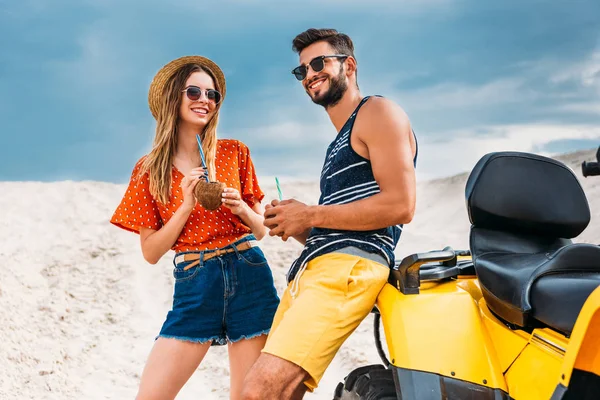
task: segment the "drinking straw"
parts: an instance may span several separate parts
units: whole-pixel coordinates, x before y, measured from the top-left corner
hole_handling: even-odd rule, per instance
[[[277,190],[278,192],[279,200],[282,201],[282,192],[281,190],[279,181],[277,177],[275,177]]]
[[[205,170],[205,178],[207,182],[209,181],[207,168],[205,158],[202,147],[201,139],[198,133],[196,136],[198,144],[200,154],[202,162],[202,165]]]

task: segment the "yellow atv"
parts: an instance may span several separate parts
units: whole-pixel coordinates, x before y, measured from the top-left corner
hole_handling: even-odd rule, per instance
[[[371,400],[506,399],[537,400],[600,399],[600,246],[589,244],[573,244],[570,239],[579,235],[590,222],[590,209],[581,185],[571,170],[556,160],[528,153],[499,152],[487,154],[476,164],[466,183],[466,203],[471,224],[469,251],[455,251],[448,247],[443,250],[411,255],[398,262],[377,300],[374,327],[377,349],[385,365],[370,365],[353,370],[336,389],[334,400],[365,399]],[[583,164],[584,176],[600,174],[600,148],[597,162]],[[383,324],[389,357],[385,355],[380,339],[380,319]]]

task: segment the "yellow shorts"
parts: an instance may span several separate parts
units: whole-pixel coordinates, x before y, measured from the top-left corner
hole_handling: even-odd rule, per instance
[[[387,281],[390,270],[388,266],[358,256],[341,253],[330,253],[311,260],[307,265],[299,280],[299,288],[294,299],[290,294],[291,282],[285,291],[275,315],[271,330],[263,351],[291,362],[303,368],[310,376],[305,384],[311,392],[316,388],[325,371],[343,343],[373,309],[377,296]]]

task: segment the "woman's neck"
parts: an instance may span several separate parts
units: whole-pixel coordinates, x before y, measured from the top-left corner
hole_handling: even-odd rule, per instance
[[[198,148],[198,144],[196,136],[197,134],[201,134],[202,128],[195,125],[191,125],[181,121],[178,127],[178,135],[177,146],[175,154],[175,157],[192,163],[196,165],[201,165],[201,159]]]

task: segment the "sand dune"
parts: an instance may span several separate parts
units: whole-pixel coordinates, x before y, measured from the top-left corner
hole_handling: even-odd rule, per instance
[[[0,209],[3,217],[0,221],[0,338],[0,399],[130,399],[134,397],[145,360],[170,304],[173,287],[171,254],[166,255],[157,265],[149,265],[142,259],[137,236],[112,227],[108,221],[126,186],[96,182],[66,182],[51,183],[23,182],[0,182]],[[397,251],[398,256],[445,247],[467,248],[469,224],[464,201],[464,187],[467,173],[454,177],[419,183],[417,212],[414,221],[406,228]],[[330,399],[337,382],[356,366],[379,361],[372,339],[370,316],[347,341],[327,372],[319,389],[306,399]],[[225,347],[214,348],[180,394],[179,399],[228,399],[228,367]],[[300,251],[300,245],[293,241],[286,243],[267,237],[261,244],[273,269],[278,290],[283,291],[287,268]],[[581,179],[589,199],[593,214],[592,224],[576,241],[600,243],[600,178]],[[284,195],[314,204],[318,198],[318,185],[313,182],[282,182]],[[560,157],[580,175],[581,160],[593,160],[595,152],[585,151]],[[268,200],[277,197],[273,182],[263,181]]]

